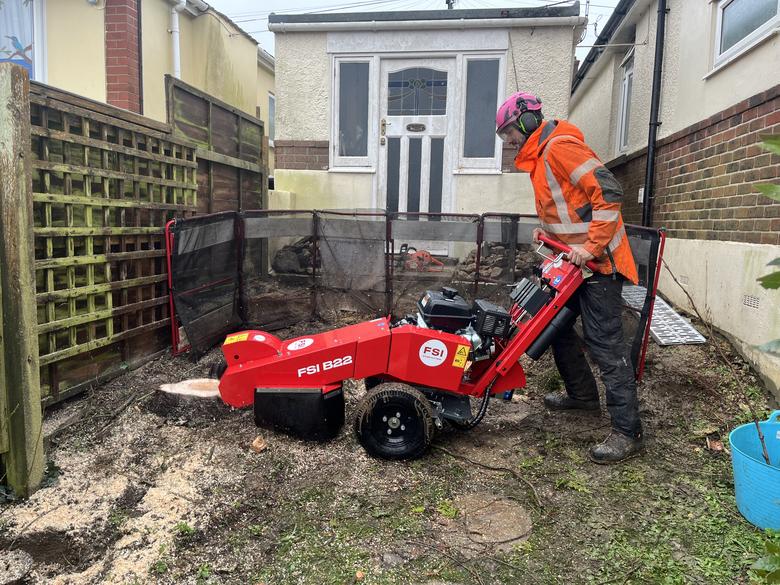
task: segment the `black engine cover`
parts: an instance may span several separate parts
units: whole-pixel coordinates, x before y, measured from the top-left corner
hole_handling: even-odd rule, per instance
[[[444,288],[440,291],[427,290],[425,294],[417,303],[419,311],[428,327],[453,333],[468,326],[472,318],[471,307],[454,289]]]

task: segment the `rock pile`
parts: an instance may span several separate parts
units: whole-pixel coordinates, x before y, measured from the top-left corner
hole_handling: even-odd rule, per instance
[[[494,281],[508,281],[512,279],[509,257],[510,251],[508,247],[500,244],[485,242],[483,246],[480,262],[479,274],[480,280],[489,282]],[[527,245],[517,245],[514,262],[515,280],[531,275],[533,267],[539,263],[541,258],[535,254],[534,249]],[[476,249],[473,249],[457,267],[456,277],[467,280],[472,280],[477,269],[476,260]]]
[[[276,273],[299,274],[311,274],[313,270],[313,254],[312,252],[313,242],[311,237],[305,237],[293,243],[280,248],[274,255],[272,262],[272,268]]]

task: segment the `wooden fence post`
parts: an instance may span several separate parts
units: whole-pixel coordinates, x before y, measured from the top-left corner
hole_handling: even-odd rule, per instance
[[[5,412],[0,413],[5,422],[8,438],[8,451],[4,456],[7,482],[19,496],[26,497],[38,486],[43,476],[44,462],[35,286],[31,154],[30,91],[28,75],[24,67],[0,62],[0,253],[2,300],[2,347],[4,355],[4,379],[0,381],[0,392],[5,392]]]

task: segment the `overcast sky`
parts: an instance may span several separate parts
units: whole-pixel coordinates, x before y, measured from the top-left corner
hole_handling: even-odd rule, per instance
[[[250,0],[206,0],[211,6],[228,16],[254,37],[267,52],[274,53],[274,34],[268,31],[268,23],[267,18],[269,13],[322,13],[345,12],[394,11],[440,9],[446,9],[446,0],[263,0],[262,2]],[[589,22],[586,36],[580,45],[590,45],[594,43],[597,35],[603,28],[618,0],[596,0],[587,6]],[[498,8],[537,7],[557,3],[552,0],[456,0],[455,8],[467,9],[484,8]],[[582,46],[577,51],[577,56],[581,61],[590,49]],[[587,1],[580,0],[580,13],[585,16]]]

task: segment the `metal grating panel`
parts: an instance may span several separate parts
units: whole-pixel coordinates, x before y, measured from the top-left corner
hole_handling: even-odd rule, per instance
[[[707,342],[705,338],[686,320],[678,314],[660,297],[656,297],[650,331],[653,339],[660,345],[699,344]],[[635,309],[640,310],[643,305],[646,294],[646,288],[639,286],[624,286],[622,293],[623,299],[625,303]]]
[[[760,299],[753,295],[743,295],[743,305],[750,308],[756,309],[760,309]]]

